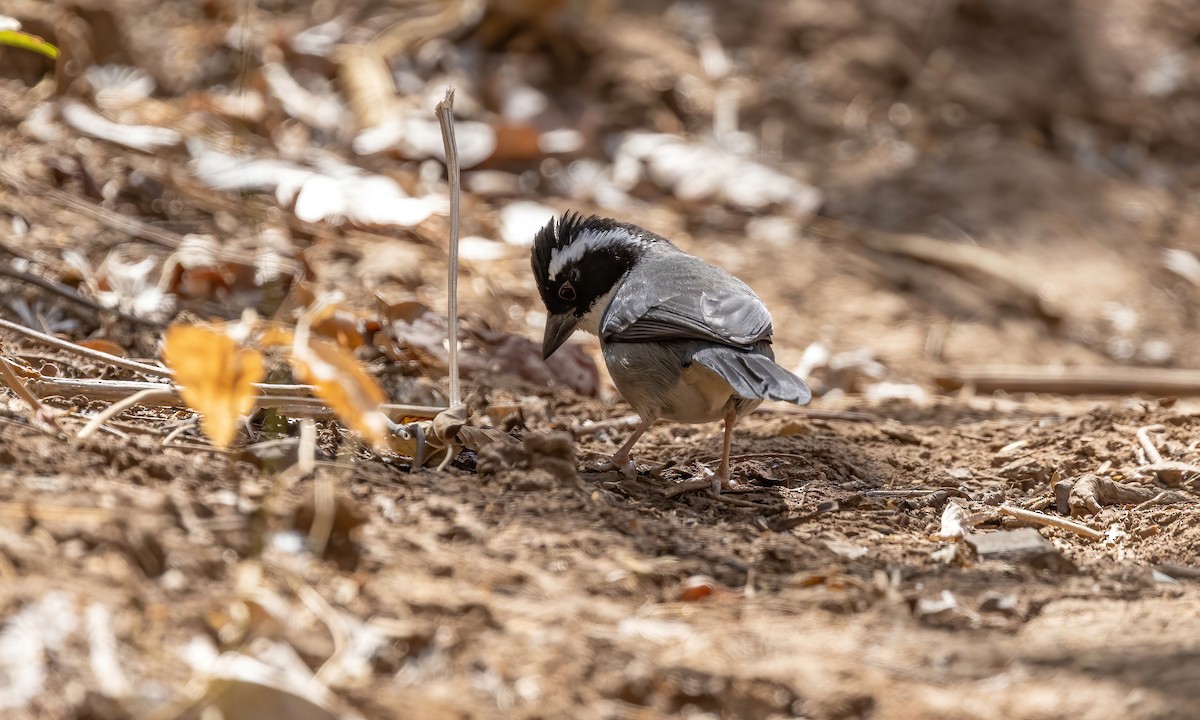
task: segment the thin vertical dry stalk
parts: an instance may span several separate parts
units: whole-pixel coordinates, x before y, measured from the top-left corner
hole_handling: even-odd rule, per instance
[[[457,297],[459,232],[461,191],[460,170],[457,146],[454,131],[453,111],[454,91],[452,87],[447,89],[445,98],[435,107],[442,133],[450,191],[450,233],[449,256],[448,297],[449,382],[449,405],[453,407],[461,402],[458,360],[458,320]]]

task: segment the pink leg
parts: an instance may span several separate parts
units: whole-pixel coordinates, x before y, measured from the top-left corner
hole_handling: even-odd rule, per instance
[[[728,487],[731,479],[730,460],[733,432],[737,417],[735,411],[731,409],[726,414],[724,421],[724,434],[722,458],[713,479],[713,490],[714,494],[720,494],[723,488]]]
[[[639,438],[649,429],[654,422],[643,420],[627,440],[614,455],[610,463],[626,477],[633,478],[636,474],[636,464],[630,456],[631,449]]]

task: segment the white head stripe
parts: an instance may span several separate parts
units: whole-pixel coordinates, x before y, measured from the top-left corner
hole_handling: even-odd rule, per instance
[[[586,231],[581,232],[574,242],[564,248],[552,250],[548,271],[548,277],[552,279],[558,276],[567,265],[580,259],[588,252],[604,246],[623,243],[635,243],[639,242],[624,229],[610,229],[602,232]]]

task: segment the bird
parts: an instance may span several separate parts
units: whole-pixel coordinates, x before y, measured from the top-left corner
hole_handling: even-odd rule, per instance
[[[612,457],[611,466],[632,477],[637,467],[630,454],[635,443],[659,419],[692,424],[725,421],[721,461],[711,480],[714,494],[732,488],[730,457],[735,423],[768,399],[804,405],[811,401],[811,390],[804,381],[775,362],[772,347],[773,324],[768,308],[749,286],[726,271],[680,249],[664,237],[630,223],[568,211],[538,230],[532,243],[531,268],[547,314],[542,351],[546,360],[578,329],[598,336],[605,365],[620,395],[641,418],[637,428]]]

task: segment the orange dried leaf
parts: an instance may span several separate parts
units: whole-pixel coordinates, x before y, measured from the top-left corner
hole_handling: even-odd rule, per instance
[[[695,575],[686,579],[679,588],[678,599],[685,602],[696,602],[713,596],[723,589],[713,578],[702,575]]]
[[[263,332],[259,341],[263,347],[275,347],[279,346],[290,347],[294,342],[294,332],[290,329],[275,327],[267,327]]]
[[[189,407],[201,414],[201,427],[216,447],[226,448],[236,435],[238,418],[253,409],[256,392],[253,384],[261,380],[264,374],[263,358],[257,350],[239,347],[235,341],[221,330],[200,326],[173,325],[166,330],[163,355],[166,363],[176,374],[176,382],[182,386],[181,395]]]
[[[380,448],[388,446],[387,418],[378,408],[387,399],[382,389],[350,352],[334,342],[320,338],[309,336],[307,344],[294,344],[291,361],[298,377],[305,383],[315,386],[317,395],[326,402],[339,418],[353,429],[364,435],[373,446]]]

